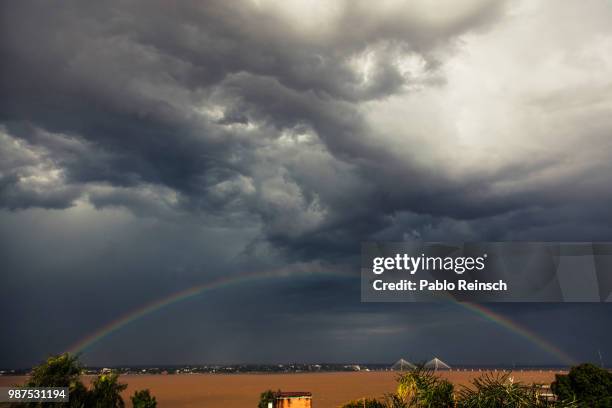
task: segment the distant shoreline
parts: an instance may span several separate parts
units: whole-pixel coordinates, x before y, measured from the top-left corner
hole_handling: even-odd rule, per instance
[[[180,376],[201,375],[224,376],[249,375],[300,375],[311,374],[315,375],[326,374],[376,373],[394,373],[398,374],[403,371],[385,369],[346,370],[297,371],[228,371],[206,372],[142,372],[138,370],[128,371],[122,371],[122,369],[112,368],[108,372],[116,372],[123,376]],[[441,370],[437,370],[438,373],[452,372],[461,373],[468,373],[523,372],[527,373],[534,372],[567,373],[570,368],[560,367],[534,368],[520,368],[500,367],[496,368],[486,367],[472,368],[454,368]],[[5,377],[29,377],[28,372],[22,371],[15,373],[6,372],[0,374],[0,378]],[[81,375],[84,377],[94,377],[104,372],[100,370],[98,371],[88,371]]]
[[[308,373],[381,372],[392,372],[391,364],[333,364],[317,365],[313,364],[273,365],[195,365],[170,365],[130,366],[126,365],[120,366],[97,366],[83,367],[84,373],[88,375],[97,375],[106,371],[112,371],[123,375],[150,374],[167,375],[190,374],[273,374]],[[521,365],[512,366],[506,365],[492,366],[452,365],[449,371],[567,371],[571,368],[567,366]],[[0,369],[0,376],[14,376],[27,375],[32,368],[20,368],[18,369]]]

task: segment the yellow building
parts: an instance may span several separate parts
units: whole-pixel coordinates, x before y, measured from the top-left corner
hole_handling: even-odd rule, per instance
[[[275,397],[274,405],[270,408],[311,408],[312,406],[311,402],[312,398],[312,394],[309,392],[276,392]]]

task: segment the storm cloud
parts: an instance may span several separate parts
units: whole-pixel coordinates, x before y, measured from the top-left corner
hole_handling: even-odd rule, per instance
[[[19,1],[0,5],[0,208],[7,304],[28,296],[16,288],[40,275],[62,281],[83,269],[82,287],[99,284],[105,277],[119,277],[129,284],[116,292],[117,306],[92,308],[95,322],[78,320],[75,325],[95,325],[129,306],[120,303],[133,296],[131,306],[222,273],[284,265],[321,265],[334,270],[352,270],[362,240],[611,240],[612,108],[612,11],[608,2],[432,1],[357,1],[319,2],[248,0],[243,1],[51,2]],[[341,296],[327,306],[335,311],[345,302],[353,304],[337,321],[353,316],[365,331],[364,309]],[[305,285],[298,297],[327,299],[338,289]],[[326,326],[318,309],[311,305],[293,312],[315,316],[316,325]],[[402,316],[391,308],[369,306],[380,316]],[[60,349],[81,331],[73,330],[53,346]],[[272,300],[260,301],[254,310],[272,313]],[[54,250],[43,244],[53,236],[63,237]],[[78,256],[66,262],[79,240],[83,246]],[[137,296],[132,288],[153,275]],[[233,317],[246,331],[246,319]],[[44,264],[28,258],[34,251]],[[87,296],[98,297],[92,287]]]

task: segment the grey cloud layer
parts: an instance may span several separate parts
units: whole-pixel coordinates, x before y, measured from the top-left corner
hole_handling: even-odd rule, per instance
[[[254,2],[166,2],[94,5],[67,1],[60,6],[26,2],[3,5],[0,51],[3,64],[0,81],[3,159],[0,201],[5,208],[67,207],[84,198],[97,207],[126,206],[137,214],[168,218],[191,212],[204,217],[257,219],[267,240],[315,256],[325,248],[342,250],[364,239],[383,236],[391,239],[440,233],[468,239],[525,238],[525,229],[541,223],[544,237],[568,221],[587,230],[598,216],[610,220],[599,203],[609,201],[608,164],[610,121],[603,119],[610,100],[601,92],[579,93],[562,85],[531,93],[509,92],[511,107],[475,97],[480,91],[461,88],[460,65],[491,43],[511,44],[512,24],[521,13],[534,20],[549,8],[540,4],[535,18],[519,3],[473,1],[462,4],[417,2],[410,8],[390,2],[373,9],[368,2],[342,2],[305,7]],[[595,23],[589,32],[558,51],[567,59],[588,52],[588,40],[610,34]],[[480,61],[470,79],[477,85],[479,76],[512,88],[493,61]],[[491,151],[474,153],[472,147],[484,139],[499,142]],[[567,99],[575,100],[572,115],[554,113],[565,108]],[[610,230],[593,229],[591,240],[610,236]],[[566,118],[556,130],[541,128],[562,116]],[[581,12],[596,14],[599,3],[590,1]],[[548,13],[565,19],[572,5]],[[588,54],[583,61],[557,62],[570,68],[587,64]],[[577,152],[576,138],[591,144]],[[509,114],[516,114],[516,124],[505,126]],[[556,145],[547,151],[532,140]],[[460,113],[464,97],[468,113]],[[380,112],[396,112],[391,120]],[[550,24],[545,18],[530,25]]]

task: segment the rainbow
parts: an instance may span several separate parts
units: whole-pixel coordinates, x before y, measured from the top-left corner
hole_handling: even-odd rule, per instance
[[[240,284],[259,281],[268,279],[293,278],[295,274],[282,270],[234,275],[218,279],[177,292],[161,299],[155,300],[140,307],[106,324],[69,347],[67,351],[71,353],[83,353],[105,338],[133,322],[167,307],[180,302],[200,295],[208,291],[220,289]],[[481,304],[453,301],[453,303],[494,323],[525,339],[569,366],[575,365],[575,360],[565,352],[547,340],[515,322],[487,308]],[[314,276],[324,276],[349,278],[355,276],[344,273],[328,272],[308,272],[307,275]]]
[[[148,303],[114,320],[99,328],[94,332],[86,336],[68,348],[67,352],[76,354],[84,352],[103,339],[133,322],[164,308],[180,302],[200,295],[208,291],[220,289],[234,285],[276,278],[288,278],[296,275],[283,268],[278,270],[268,271],[244,274],[238,274],[221,278],[174,293],[166,297]],[[298,272],[299,275],[316,276],[346,277],[350,275],[341,273],[325,272]]]
[[[465,309],[473,312],[498,325],[507,329],[534,344],[551,355],[555,357],[560,361],[569,366],[575,365],[576,363],[575,359],[552,343],[515,322],[487,308],[481,304],[476,304],[468,302],[458,302],[456,303]]]

